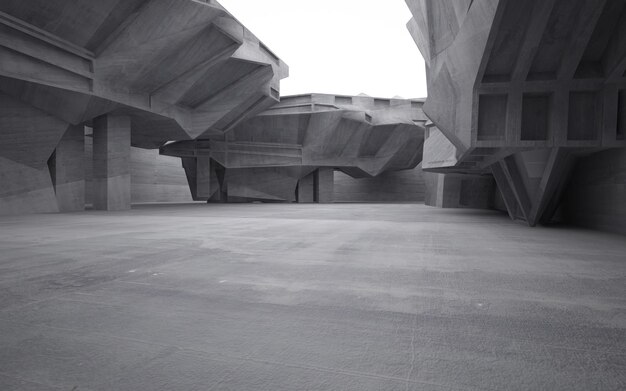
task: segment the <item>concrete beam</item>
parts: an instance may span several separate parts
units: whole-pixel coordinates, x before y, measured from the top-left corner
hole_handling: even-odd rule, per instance
[[[204,199],[208,200],[212,196],[211,181],[211,168],[210,157],[206,156],[201,156],[196,159],[197,170],[196,171],[197,174],[196,179],[196,194],[197,198],[204,200]]]

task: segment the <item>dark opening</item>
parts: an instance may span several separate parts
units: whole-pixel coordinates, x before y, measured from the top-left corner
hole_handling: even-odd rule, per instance
[[[546,94],[540,95],[525,94],[523,98],[522,113],[521,140],[547,140],[549,132],[550,96]]]
[[[504,140],[505,136],[507,104],[507,95],[480,95],[479,100],[478,136],[478,140]]]

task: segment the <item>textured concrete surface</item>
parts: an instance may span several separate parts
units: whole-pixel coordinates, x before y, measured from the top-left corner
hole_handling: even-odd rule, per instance
[[[626,388],[626,240],[621,236],[565,227],[530,229],[492,211],[440,210],[416,204],[392,205],[315,205],[297,204],[235,205],[144,206],[130,211],[0,217],[0,390],[576,390],[622,390]]]
[[[626,148],[624,135],[626,112],[626,0],[461,0],[451,1],[429,0],[406,0],[413,15],[408,27],[427,64],[428,97],[422,108],[428,119],[422,166],[427,171],[442,173],[493,175],[510,217],[532,226],[551,222],[562,199],[576,161],[581,154],[593,153],[603,149]],[[618,224],[608,216],[621,214],[623,207],[614,207],[610,196],[594,194],[600,186],[583,184],[586,189],[578,193],[587,205],[573,211],[572,220],[620,233]],[[445,207],[446,201],[462,198],[473,199],[484,198],[482,205],[489,204],[493,196],[477,186],[445,186],[444,191],[438,192],[434,204]],[[595,177],[609,178],[611,168],[599,170],[589,167]],[[574,172],[573,179],[580,185],[585,175],[585,169]],[[620,190],[612,193],[619,199]],[[589,205],[598,202],[601,206]]]
[[[405,170],[386,172],[374,178],[353,178],[346,174],[340,171],[335,171],[334,178],[334,202],[424,202],[426,190],[425,174],[422,170],[420,164],[412,170]]]

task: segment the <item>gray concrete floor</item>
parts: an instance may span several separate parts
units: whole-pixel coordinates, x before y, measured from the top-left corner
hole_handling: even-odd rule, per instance
[[[572,228],[526,228],[494,212],[434,209],[420,205],[195,205],[146,206],[122,213],[89,212],[66,215],[42,215],[0,218],[0,390],[443,390],[626,390],[626,241],[624,237]]]

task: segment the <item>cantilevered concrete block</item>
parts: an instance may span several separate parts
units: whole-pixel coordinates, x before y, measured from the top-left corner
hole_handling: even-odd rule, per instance
[[[425,200],[426,205],[444,208],[460,208],[489,209],[493,207],[493,201],[495,190],[495,182],[491,175],[444,174],[431,173],[425,173],[428,191],[428,196]]]
[[[225,171],[225,178],[219,186],[228,194],[230,200],[280,202],[317,202],[316,190],[307,176],[318,169],[322,170],[314,176],[321,177],[319,202],[332,202],[332,185],[328,181],[335,168],[354,178],[373,178],[384,173],[415,168],[421,162],[424,136],[424,125],[427,120],[422,111],[423,99],[385,99],[366,96],[340,96],[325,94],[308,94],[281,98],[281,102],[235,126],[225,141],[208,139],[170,143],[161,148],[161,154],[187,159],[199,156],[208,156]]]
[[[80,125],[74,125],[69,127],[61,139],[49,164],[57,201],[60,212],[72,212],[85,210],[85,192],[84,139],[84,126]]]
[[[94,209],[111,211],[131,209],[131,184],[130,161],[131,133],[131,121],[129,116],[122,116],[106,115],[94,119],[93,136],[93,157],[94,161],[93,172],[93,201]]]

